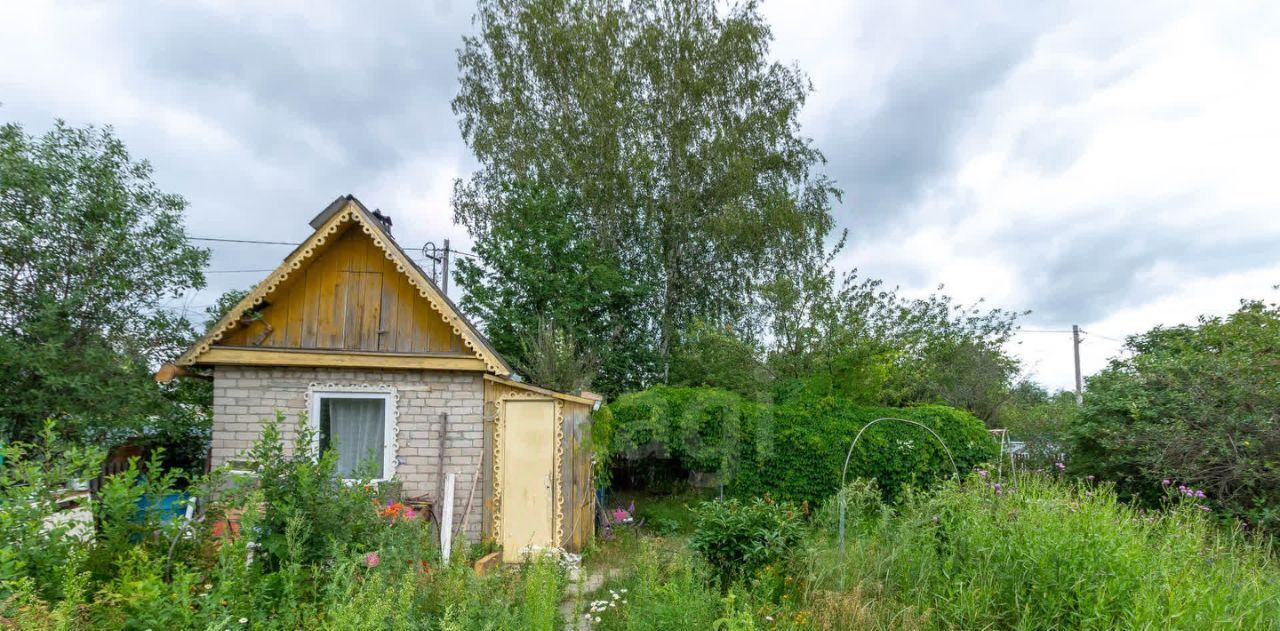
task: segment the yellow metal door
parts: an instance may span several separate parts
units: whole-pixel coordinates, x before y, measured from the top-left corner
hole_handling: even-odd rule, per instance
[[[503,559],[506,563],[521,561],[521,551],[530,546],[550,547],[554,544],[552,533],[554,502],[553,483],[555,420],[553,400],[509,400],[504,403],[503,453],[502,533]]]

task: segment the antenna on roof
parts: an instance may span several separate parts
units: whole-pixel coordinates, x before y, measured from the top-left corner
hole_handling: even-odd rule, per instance
[[[431,262],[431,280],[440,286],[442,292],[447,296],[449,280],[449,265],[451,252],[449,239],[443,239],[443,248],[439,248],[432,242],[428,242],[422,246],[422,255]]]

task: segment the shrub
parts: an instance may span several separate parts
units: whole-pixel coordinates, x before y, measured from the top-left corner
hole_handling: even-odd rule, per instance
[[[802,518],[796,507],[786,502],[775,502],[767,498],[760,498],[744,501],[735,499],[706,501],[694,508],[695,530],[689,541],[691,548],[699,553],[722,578],[751,578],[767,565],[784,562],[805,533]]]
[[[1154,329],[1126,340],[1127,354],[1089,380],[1083,409],[1071,429],[1074,446],[1072,469],[1115,481],[1122,495],[1141,499],[1152,505],[1160,499],[1160,480],[1172,479],[1207,490],[1212,507],[1270,529],[1280,525],[1280,434],[1275,429],[1280,413],[1280,305],[1248,302],[1227,318],[1202,318],[1197,325]]]
[[[0,449],[5,461],[0,467],[0,551],[0,600],[13,590],[9,583],[29,578],[41,597],[54,598],[59,596],[63,582],[58,578],[83,546],[70,521],[48,526],[50,518],[57,510],[56,500],[62,496],[68,483],[74,480],[87,481],[98,474],[105,451],[68,445],[58,439],[53,423],[45,423],[36,443],[15,442]]]
[[[892,408],[862,406],[837,398],[795,395],[779,406],[757,403],[720,389],[657,387],[622,396],[596,414],[606,420],[614,438],[611,451],[631,459],[673,457],[685,470],[719,472],[734,494],[753,496],[769,494],[782,499],[819,501],[837,491],[846,454],[852,439],[866,423],[882,417],[898,417],[921,423],[940,435],[950,449],[960,473],[998,457],[998,447],[981,422],[966,412],[943,406]],[[887,498],[895,498],[906,485],[924,485],[955,472],[944,450],[927,430],[905,423],[886,420],[867,429],[850,461],[849,476],[875,480]]]
[[[611,452],[631,458],[668,457],[676,459],[687,471],[718,472],[727,477],[733,476],[745,446],[757,443],[759,431],[766,431],[768,407],[744,399],[739,395],[718,389],[657,386],[640,392],[623,395],[596,414],[609,420],[614,439]]]
[[[835,398],[797,400],[773,408],[771,445],[758,443],[755,449],[746,452],[741,470],[732,487],[735,493],[749,495],[771,494],[782,499],[819,502],[839,490],[842,470],[850,444],[865,424],[883,417],[905,418],[925,425],[938,434],[949,449],[961,474],[998,456],[998,447],[981,422],[966,412],[943,406],[921,406],[903,409],[856,406]],[[861,478],[874,481],[887,499],[897,499],[906,486],[924,486],[955,472],[945,450],[928,431],[906,423],[885,420],[866,429],[849,461],[848,479]]]
[[[378,506],[385,504],[384,491],[366,480],[344,481],[337,471],[337,450],[318,451],[314,430],[300,417],[297,423],[296,439],[291,450],[286,451],[280,432],[283,415],[278,413],[264,423],[261,437],[249,452],[254,474],[250,487],[262,502],[258,537],[263,552],[258,558],[272,570],[277,569],[284,558],[291,558],[298,563],[315,563],[350,553],[363,553],[373,548],[377,538],[390,522],[378,515]]]

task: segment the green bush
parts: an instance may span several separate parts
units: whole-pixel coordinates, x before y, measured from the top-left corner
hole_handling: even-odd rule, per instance
[[[1280,530],[1280,433],[1276,432],[1280,401],[1280,305],[1246,301],[1238,311],[1224,318],[1202,318],[1196,326],[1159,327],[1126,340],[1127,352],[1089,380],[1083,407],[1070,429],[1074,449],[1069,464],[1072,471],[1114,481],[1124,497],[1141,499],[1151,506],[1161,499],[1162,480],[1168,479],[1207,490],[1209,505],[1226,515],[1238,517],[1269,530]]]
[[[621,397],[596,414],[606,419],[614,438],[610,452],[627,459],[672,458],[687,470],[719,472],[733,493],[752,497],[768,493],[781,499],[818,501],[836,492],[849,445],[863,425],[882,417],[898,417],[921,423],[936,432],[949,447],[961,474],[998,456],[998,446],[978,420],[966,412],[943,406],[888,408],[857,405],[837,398],[796,395],[779,405],[761,404],[720,389],[659,386]],[[924,429],[896,421],[885,421],[868,428],[850,460],[849,479],[859,477],[874,480],[887,497],[894,498],[908,485],[924,485],[955,472],[942,446]]]
[[[25,579],[31,582],[33,590],[47,598],[60,597],[62,583],[60,576],[83,546],[69,522],[48,528],[46,521],[58,510],[54,499],[61,497],[65,485],[71,480],[87,481],[97,475],[106,453],[101,449],[66,446],[59,441],[53,423],[45,423],[36,443],[15,442],[0,448],[4,461],[0,466],[0,553],[0,601],[17,588],[17,581]]]
[[[320,451],[315,440],[315,430],[301,417],[297,420],[296,437],[291,450],[286,449],[279,429],[285,418],[278,412],[275,417],[264,422],[262,435],[248,454],[254,473],[249,489],[260,497],[263,509],[259,519],[259,535],[263,553],[257,557],[271,569],[279,568],[282,558],[292,555],[299,563],[316,563],[349,553],[362,553],[374,547],[375,540],[390,523],[378,515],[378,507],[386,503],[387,489],[368,482],[369,475],[358,476],[362,480],[346,481],[337,473],[337,451],[333,450]]]
[[[784,502],[775,502],[767,498],[757,498],[746,501],[732,499],[707,501],[695,507],[695,530],[689,541],[690,547],[701,555],[722,579],[751,578],[768,565],[786,561],[794,548],[800,541],[805,530],[801,514],[794,505]]]
[[[741,459],[743,450],[758,442],[760,433],[767,432],[768,407],[745,399],[739,395],[721,389],[656,386],[646,390],[621,396],[595,414],[609,420],[613,436],[613,444],[610,453],[629,458],[659,457],[676,459],[686,470],[716,472],[731,477]]]
[[[839,490],[842,470],[851,442],[866,424],[883,417],[902,418],[920,423],[936,432],[946,444],[961,475],[981,464],[997,459],[998,447],[981,422],[966,412],[943,406],[922,406],[907,408],[884,408],[853,405],[837,399],[825,398],[813,400],[799,400],[773,407],[771,441],[745,453],[744,461],[732,487],[735,493],[749,495],[771,494],[781,499],[820,501]],[[887,499],[898,498],[906,486],[923,486],[955,472],[946,451],[928,431],[907,423],[885,420],[866,429],[849,461],[848,478],[874,480]]]

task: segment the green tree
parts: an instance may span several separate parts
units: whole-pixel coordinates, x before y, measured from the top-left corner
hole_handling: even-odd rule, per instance
[[[1125,355],[1088,380],[1084,406],[1070,430],[1074,448],[1071,468],[1115,482],[1122,493],[1152,501],[1162,497],[1162,479],[1205,490],[1208,504],[1272,529],[1280,523],[1280,430],[1280,305],[1247,300],[1238,311],[1226,317],[1202,317],[1195,326],[1159,327],[1127,339]]]
[[[485,242],[515,206],[507,202],[515,182],[528,181],[580,200],[582,225],[595,248],[616,254],[618,263],[643,286],[664,367],[682,332],[698,321],[755,335],[766,327],[769,314],[760,310],[761,280],[780,271],[796,271],[808,260],[803,254],[820,250],[833,224],[828,207],[838,192],[826,177],[813,173],[825,158],[799,130],[798,115],[812,86],[798,68],[769,61],[770,30],[752,1],[726,9],[711,0],[481,0],[475,16],[478,34],[466,38],[459,54],[460,91],[453,103],[463,137],[481,164],[476,174],[454,186],[455,216],[479,242]]]
[[[1035,383],[1025,380],[1018,383],[1010,390],[1008,403],[1003,406],[999,412],[997,424],[1007,430],[1011,440],[1020,442],[1032,468],[1048,469],[1056,462],[1061,461],[1068,447],[1067,435],[1071,422],[1078,411],[1074,391],[1059,391],[1052,393]]]
[[[673,385],[721,388],[751,398],[758,398],[769,389],[770,376],[762,360],[763,352],[758,344],[727,329],[717,329],[703,323],[695,323],[682,337],[672,356],[669,381]]]
[[[185,200],[160,190],[152,181],[149,163],[134,160],[110,128],[73,128],[60,121],[45,136],[33,137],[16,124],[0,125],[0,423],[14,439],[31,440],[46,417],[66,418],[59,428],[92,439],[120,433],[163,433],[174,427],[202,421],[174,407],[167,390],[154,385],[150,374],[159,361],[175,355],[191,337],[191,324],[183,315],[165,307],[164,300],[203,286],[207,251],[188,245],[182,223]]]
[[[638,388],[652,381],[655,349],[644,288],[609,250],[599,247],[585,224],[584,211],[575,198],[522,182],[503,197],[504,211],[495,213],[487,233],[475,243],[475,258],[459,258],[456,279],[466,292],[461,306],[482,321],[487,336],[497,349],[536,382],[548,387],[572,389],[587,381],[607,396]]]
[[[1016,329],[1018,313],[977,304],[961,305],[940,291],[922,298],[904,298],[878,280],[859,278],[855,269],[837,283],[835,272],[826,264],[796,277],[777,277],[768,285],[765,297],[775,314],[773,330],[775,342],[767,362],[781,382],[777,391],[784,394],[799,388],[821,395],[833,395],[862,403],[897,406],[918,403],[940,403],[967,410],[985,421],[992,422],[1007,399],[1020,365],[1004,350]]]

